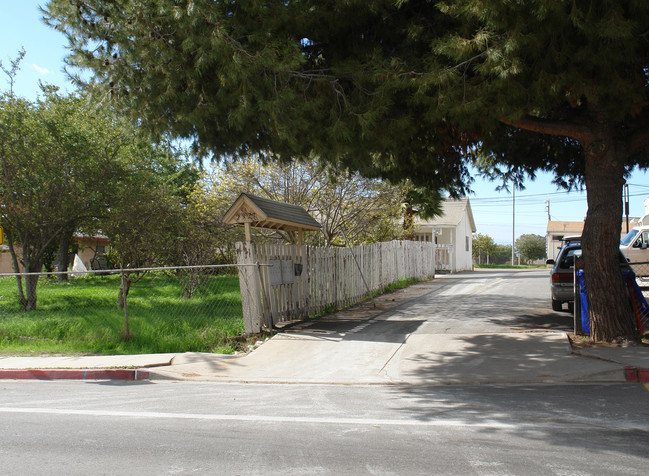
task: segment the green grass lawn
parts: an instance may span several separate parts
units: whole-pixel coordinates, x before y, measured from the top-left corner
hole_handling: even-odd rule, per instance
[[[241,336],[244,331],[238,275],[219,275],[206,277],[191,298],[183,297],[182,284],[178,277],[170,273],[146,275],[140,282],[133,284],[127,301],[130,327],[130,338],[126,340],[124,310],[118,308],[120,275],[79,277],[63,284],[50,277],[39,280],[37,310],[28,312],[23,311],[17,299],[17,288],[15,278],[0,278],[0,353],[7,354],[71,353],[80,354],[125,354],[198,351],[205,352],[232,353],[243,345]]]

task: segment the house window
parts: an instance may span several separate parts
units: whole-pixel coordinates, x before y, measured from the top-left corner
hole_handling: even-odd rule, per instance
[[[465,236],[465,251],[467,251],[468,253],[470,244],[469,237],[467,236]]]

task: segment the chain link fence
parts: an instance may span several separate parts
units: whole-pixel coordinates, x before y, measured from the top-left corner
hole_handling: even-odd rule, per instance
[[[644,278],[645,283],[649,278],[649,262],[639,262],[637,263],[630,263],[632,269],[634,273],[639,279]]]
[[[646,301],[649,302],[649,262],[640,262],[636,263],[631,263],[632,270],[636,276],[636,281]],[[649,310],[641,306],[640,305],[638,311],[641,317],[644,332],[649,334]]]
[[[183,352],[189,351],[230,353],[245,349],[247,344],[244,331],[237,265],[221,265],[94,271],[73,275],[66,281],[61,281],[58,273],[39,273],[35,309],[26,311],[18,292],[17,277],[24,283],[26,275],[0,275],[0,352],[7,354],[42,353],[95,353],[116,354]],[[124,289],[129,289],[124,300]]]

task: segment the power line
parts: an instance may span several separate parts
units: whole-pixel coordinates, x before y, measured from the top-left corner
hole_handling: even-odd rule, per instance
[[[501,197],[470,197],[471,206],[497,206],[501,204],[508,206],[511,202],[511,196],[505,196]],[[517,194],[516,199],[517,203],[541,203],[538,199],[553,196],[566,194],[572,192],[555,192],[557,193],[522,195]],[[583,196],[575,197],[566,197],[562,199],[552,199],[553,203],[566,203],[584,201],[587,199],[585,192],[583,192]],[[645,193],[631,193],[628,197],[642,197],[648,195]]]

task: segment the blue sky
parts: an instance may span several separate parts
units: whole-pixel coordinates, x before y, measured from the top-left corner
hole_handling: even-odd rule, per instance
[[[64,90],[71,91],[72,87],[63,71],[67,42],[63,35],[49,28],[41,21],[38,5],[43,5],[45,1],[25,0],[0,0],[0,59],[6,68],[22,46],[26,49],[26,54],[15,82],[14,93],[33,100],[37,95],[39,81],[57,85]],[[544,235],[547,226],[548,214],[546,201],[549,201],[550,215],[553,220],[580,221],[584,219],[587,210],[585,193],[574,192],[567,193],[557,189],[551,182],[552,177],[546,174],[540,174],[535,181],[525,182],[526,191],[516,191],[515,208],[515,235],[530,233]],[[476,177],[476,182],[473,186],[474,193],[470,198],[478,233],[489,235],[497,242],[507,244],[512,241],[512,195],[506,192],[496,192],[497,183],[492,183]],[[629,180],[630,216],[643,216],[643,200],[649,196],[649,174],[636,170]],[[9,84],[3,72],[0,78],[0,88],[8,90]]]

